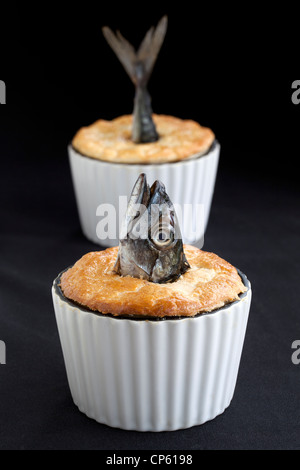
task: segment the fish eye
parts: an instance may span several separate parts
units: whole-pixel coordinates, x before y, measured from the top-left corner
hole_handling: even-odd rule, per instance
[[[171,227],[166,227],[159,225],[160,226],[156,228],[151,235],[151,240],[154,244],[155,245],[160,248],[165,248],[169,246],[173,243],[174,239],[174,235],[173,230],[169,228]]]

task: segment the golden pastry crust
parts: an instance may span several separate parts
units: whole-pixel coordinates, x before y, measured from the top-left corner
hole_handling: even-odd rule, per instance
[[[209,312],[223,306],[228,303],[239,299],[239,294],[247,290],[242,281],[236,269],[230,264],[213,253],[206,252],[186,244],[184,248],[186,256],[191,268],[174,283],[157,284],[128,276],[122,277],[112,272],[118,251],[118,247],[109,248],[104,251],[92,252],[85,255],[71,268],[64,273],[61,278],[61,288],[65,297],[102,314],[160,317],[185,316],[190,317],[203,312]]]
[[[192,120],[184,120],[171,116],[153,114],[153,119],[160,137],[158,141],[150,143],[135,144],[131,139],[132,121],[132,115],[125,115],[117,118],[111,121],[103,120],[99,120],[90,126],[81,128],[77,133],[73,139],[72,144],[75,150],[86,156],[101,160],[115,163],[146,164],[174,162],[186,159],[190,157],[203,155],[210,147],[215,140],[215,136],[211,129],[204,127]]]

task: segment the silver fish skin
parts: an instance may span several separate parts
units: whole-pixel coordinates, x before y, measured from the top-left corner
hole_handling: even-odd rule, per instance
[[[149,93],[147,87],[152,71],[166,34],[168,21],[165,15],[159,22],[156,28],[151,27],[146,34],[137,51],[134,48],[121,34],[118,30],[115,35],[110,28],[106,26],[102,28],[103,34],[109,44],[115,53],[134,84],[136,89],[134,101],[132,139],[136,143],[143,143],[154,142],[158,140],[159,136],[152,118],[152,113],[151,98]]]
[[[141,174],[135,184],[128,205],[126,214],[121,229],[118,256],[113,271],[122,276],[130,276],[150,281],[156,283],[163,283],[175,281],[190,268],[184,253],[180,230],[173,205],[162,183],[156,180],[150,189],[145,174]]]

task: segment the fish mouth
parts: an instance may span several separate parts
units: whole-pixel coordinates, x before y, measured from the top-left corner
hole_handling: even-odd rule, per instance
[[[156,180],[151,187],[147,183],[146,175],[142,173],[138,178],[133,188],[129,201],[125,217],[121,228],[118,257],[114,269],[117,274],[124,276],[128,275],[157,283],[172,282],[179,278],[190,267],[184,254],[182,238],[174,207],[166,191],[164,184]]]
[[[181,239],[181,234],[174,207],[166,191],[164,184],[157,180],[152,184],[151,189],[147,183],[146,175],[142,173],[137,180],[132,191],[123,225],[121,231],[121,239],[129,238],[136,239],[147,239],[153,244],[162,249],[167,248],[178,239]]]

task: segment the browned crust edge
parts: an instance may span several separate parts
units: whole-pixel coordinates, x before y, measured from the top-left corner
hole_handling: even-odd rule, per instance
[[[61,281],[61,289],[65,297],[93,311],[105,314],[155,317],[160,318],[178,316],[192,317],[200,313],[209,312],[239,299],[239,295],[247,290],[235,268],[216,254],[203,251],[189,245],[184,245],[185,253],[191,267],[178,281],[168,284],[155,284],[148,281],[130,277],[121,277],[112,271],[119,247],[109,248],[103,251],[93,252],[86,254],[71,268],[62,274]]]
[[[157,163],[164,163],[180,161],[198,155],[203,155],[211,146],[215,139],[215,135],[211,129],[204,127],[192,120],[185,120],[172,116],[154,114],[153,118],[160,136],[158,141],[150,143],[136,144],[131,139],[132,115],[127,115],[121,116],[110,121],[100,119],[89,126],[83,127],[77,132],[72,141],[73,148],[82,154],[91,158],[114,163],[142,164]]]

